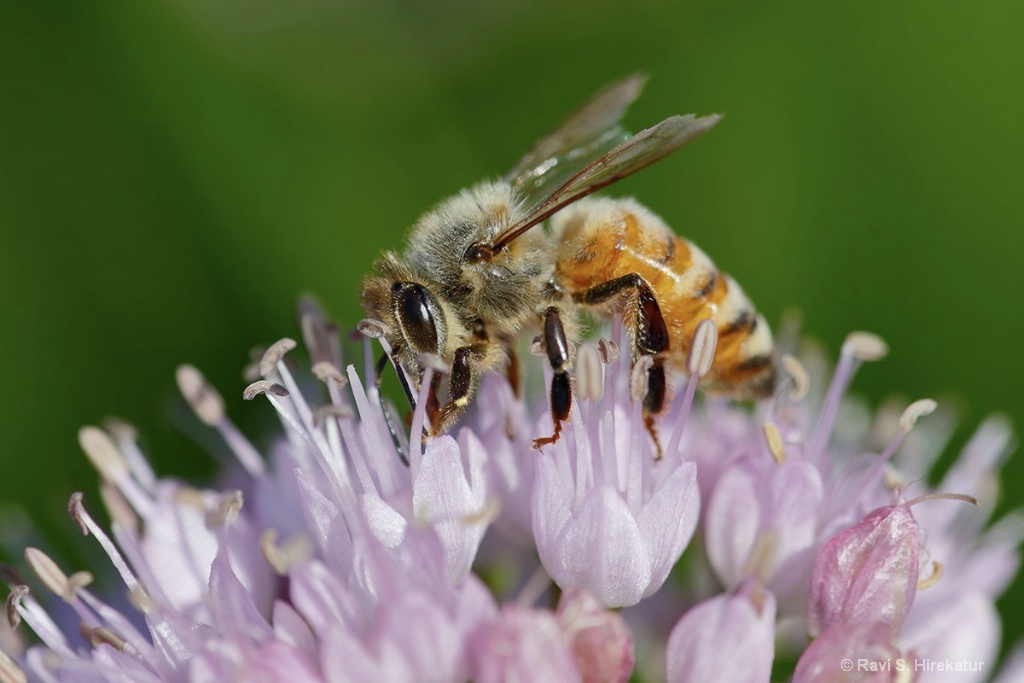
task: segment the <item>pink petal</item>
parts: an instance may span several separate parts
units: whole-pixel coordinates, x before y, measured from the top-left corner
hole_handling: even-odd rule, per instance
[[[918,561],[919,528],[908,506],[903,504],[875,509],[860,522],[833,537],[818,555],[813,572],[808,609],[808,631],[812,636],[820,634],[830,627],[842,622],[886,625],[892,634],[896,634],[914,599],[919,572]]]
[[[582,683],[565,633],[556,618],[550,613],[510,604],[504,608],[497,619],[481,627],[470,637],[469,652],[472,680],[476,683]]]
[[[794,683],[892,683],[917,680],[917,674],[914,670],[915,658],[909,655],[904,655],[890,643],[889,628],[885,625],[872,625],[861,623],[842,623],[827,630],[814,640],[799,660],[793,678]]]
[[[775,600],[771,594],[755,588],[753,598],[744,591],[737,594],[723,594],[700,603],[685,613],[669,635],[666,653],[666,678],[671,683],[686,683],[709,681],[720,683],[767,683],[770,678],[774,652]]]
[[[629,680],[635,663],[633,635],[620,613],[606,610],[585,590],[573,589],[564,593],[560,599],[556,615],[570,640],[574,659],[581,674],[583,683],[624,683]]]

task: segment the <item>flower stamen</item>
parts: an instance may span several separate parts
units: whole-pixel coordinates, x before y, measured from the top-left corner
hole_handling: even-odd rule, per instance
[[[94,648],[98,647],[103,644],[109,645],[119,651],[124,652],[129,651],[128,642],[116,634],[112,631],[102,626],[89,628],[83,628],[83,634]]]
[[[782,437],[778,428],[773,422],[767,422],[762,425],[762,430],[764,435],[770,452],[775,462],[782,465],[785,462],[787,457]]]
[[[790,400],[794,402],[800,402],[807,396],[810,385],[809,375],[806,369],[800,361],[795,357],[789,354],[784,354],[781,358],[781,362],[789,377],[791,384],[789,395]]]
[[[930,575],[923,579],[919,579],[917,585],[917,590],[923,590],[933,586],[939,582],[943,575],[943,567],[941,563],[933,560],[931,563],[932,571]]]
[[[603,394],[604,385],[602,372],[600,352],[589,344],[583,344],[578,349],[576,359],[576,371],[577,393],[581,400],[599,401]]]
[[[286,576],[292,567],[311,556],[312,552],[312,545],[309,539],[302,535],[295,535],[282,545],[278,545],[278,533],[276,529],[267,529],[260,537],[259,544],[262,555],[270,567],[280,576]]]

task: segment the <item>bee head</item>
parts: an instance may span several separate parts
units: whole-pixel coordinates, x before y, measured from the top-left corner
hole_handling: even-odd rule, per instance
[[[362,289],[362,305],[368,316],[383,323],[388,330],[387,340],[395,348],[407,369],[416,375],[417,357],[421,354],[431,354],[444,355],[449,333],[448,317],[430,284],[417,277],[394,256],[386,253],[377,264],[378,274],[369,277],[364,281]]]

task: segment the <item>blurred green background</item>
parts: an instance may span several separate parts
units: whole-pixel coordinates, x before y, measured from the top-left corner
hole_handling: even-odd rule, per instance
[[[835,352],[848,330],[871,329],[891,342],[891,357],[862,371],[854,388],[874,400],[899,391],[911,398],[953,395],[962,415],[958,444],[989,411],[1004,410],[1024,425],[1020,392],[1024,247],[1024,86],[1024,5],[1017,0],[933,3],[922,0],[639,3],[541,1],[454,2],[165,0],[85,2],[0,3],[0,378],[0,499],[24,505],[49,535],[71,534],[64,507],[69,491],[92,487],[95,477],[75,443],[77,427],[115,413],[137,425],[161,473],[209,472],[209,458],[183,432],[173,374],[178,362],[194,362],[226,393],[230,412],[257,438],[273,423],[265,406],[241,403],[241,371],[251,345],[297,334],[292,314],[298,294],[313,291],[340,320],[356,322],[358,284],[381,247],[396,247],[417,215],[443,196],[507,169],[529,145],[600,86],[637,69],[653,77],[626,122],[635,130],[675,112],[726,112],[724,123],[695,145],[615,187],[615,193],[636,195],[736,276],[771,321],[793,305],[805,312],[806,329]],[[1009,637],[1024,632],[1020,585],[1003,601]],[[1023,502],[1020,459],[1007,466],[1004,508]]]

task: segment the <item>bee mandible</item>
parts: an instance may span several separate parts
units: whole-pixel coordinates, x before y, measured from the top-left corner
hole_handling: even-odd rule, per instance
[[[572,391],[569,372],[581,330],[580,313],[584,309],[603,314],[620,309],[632,336],[634,358],[651,356],[643,408],[649,431],[657,444],[653,421],[667,403],[666,367],[682,371],[697,324],[710,317],[719,329],[718,346],[703,389],[745,399],[770,396],[774,385],[773,340],[768,326],[732,277],[722,273],[699,247],[676,234],[657,216],[632,199],[591,198],[586,196],[665,157],[710,129],[721,116],[675,115],[630,137],[620,125],[621,118],[642,89],[645,77],[635,74],[605,88],[536,145],[500,180],[481,182],[444,201],[420,217],[410,231],[404,253],[384,252],[363,284],[361,300],[368,317],[378,321],[411,404],[424,377],[423,356],[438,356],[449,370],[446,399],[441,403],[441,375],[435,373],[427,394],[426,414],[431,435],[447,432],[465,410],[483,372],[514,368],[513,344],[525,329],[539,328],[540,345],[552,371],[549,399],[553,426],[552,435],[534,440],[535,448],[555,442],[571,411]]]

